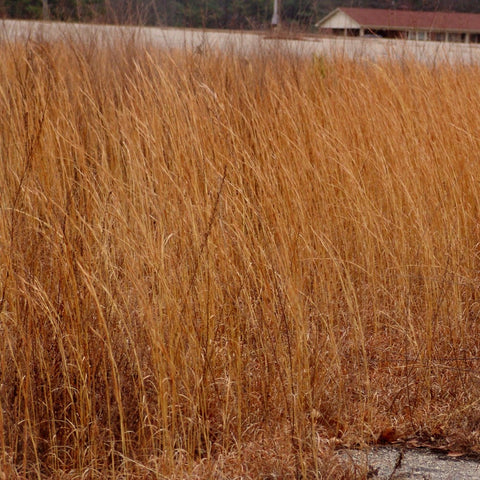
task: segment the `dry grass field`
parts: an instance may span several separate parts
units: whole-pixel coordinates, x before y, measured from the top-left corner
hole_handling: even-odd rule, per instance
[[[412,61],[375,63],[260,51],[247,57],[234,52],[161,50],[123,41],[109,45],[65,40],[54,42],[2,42],[0,54],[0,478],[117,479],[236,479],[355,478],[335,461],[334,448],[398,439],[439,443],[453,450],[480,451],[480,136],[480,66],[423,65]]]

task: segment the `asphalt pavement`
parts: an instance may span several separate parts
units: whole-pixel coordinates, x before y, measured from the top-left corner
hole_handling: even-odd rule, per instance
[[[427,449],[405,449],[390,447],[377,447],[367,450],[344,450],[339,452],[342,462],[357,467],[358,473],[369,471],[368,478],[379,480],[480,480],[480,462],[460,457],[450,457],[445,454],[439,454]]]

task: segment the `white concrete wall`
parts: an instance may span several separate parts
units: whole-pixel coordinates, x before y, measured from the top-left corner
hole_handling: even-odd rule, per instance
[[[200,52],[205,51],[217,52],[222,51],[228,54],[254,55],[260,52],[271,53],[276,55],[281,52],[312,58],[319,56],[375,61],[387,59],[405,61],[416,60],[432,65],[446,62],[450,65],[455,63],[480,65],[480,45],[471,43],[424,42],[354,37],[343,37],[325,38],[314,36],[306,36],[300,40],[278,38],[267,33],[220,31],[213,31],[197,29],[182,29],[168,28],[89,25],[55,22],[43,22],[8,20],[0,20],[0,41],[8,45],[15,42],[38,41],[57,41],[66,42],[74,48],[75,42],[94,42],[99,49],[123,40],[131,42],[135,47],[160,48]]]

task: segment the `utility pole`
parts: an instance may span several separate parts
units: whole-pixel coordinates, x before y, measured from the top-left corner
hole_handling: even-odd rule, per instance
[[[280,23],[280,0],[274,0],[274,9],[272,18],[271,23],[272,27],[278,27]]]
[[[48,20],[49,18],[49,11],[48,0],[42,0],[42,16],[43,20]]]

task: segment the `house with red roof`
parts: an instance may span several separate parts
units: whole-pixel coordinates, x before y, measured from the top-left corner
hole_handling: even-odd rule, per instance
[[[319,21],[316,25],[323,33],[346,36],[371,36],[389,38],[399,38],[417,40],[446,41],[472,43],[480,43],[480,14],[457,13],[451,12],[436,12],[401,10],[393,10],[366,8],[345,8],[341,7],[336,9]]]

